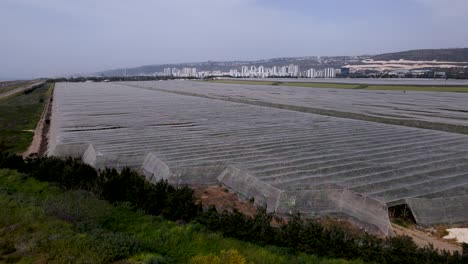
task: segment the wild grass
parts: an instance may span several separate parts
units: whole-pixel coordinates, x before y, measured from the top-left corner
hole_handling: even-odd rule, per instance
[[[91,193],[81,190],[65,190],[51,184],[38,181],[30,177],[26,177],[16,171],[3,169],[0,173],[0,207],[3,211],[0,215],[0,262],[14,262],[29,263],[41,261],[51,263],[107,263],[121,261],[120,263],[188,263],[196,256],[219,255],[221,251],[235,250],[249,263],[362,263],[358,261],[350,262],[342,260],[332,260],[304,254],[294,254],[290,250],[271,246],[263,247],[234,239],[224,238],[221,234],[205,231],[197,224],[189,224],[183,225],[165,220],[161,217],[147,215],[140,211],[136,211],[126,203],[111,204],[98,198]]]
[[[20,93],[6,98],[0,99],[0,151],[8,151],[18,153],[26,150],[30,144],[34,135],[33,131],[37,125],[45,105],[52,91],[53,84],[48,84],[36,89],[30,93]]]
[[[18,81],[14,81],[12,82],[8,82],[0,83],[0,94],[6,92],[16,89],[29,84],[33,82],[22,81],[16,82]]]

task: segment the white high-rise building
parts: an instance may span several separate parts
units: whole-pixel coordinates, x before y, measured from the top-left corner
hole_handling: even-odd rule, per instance
[[[189,77],[191,75],[192,69],[190,68],[182,68],[181,72],[180,73],[181,76],[184,77]]]
[[[278,74],[278,68],[279,67],[275,66],[272,68],[272,72],[273,76],[277,76]]]
[[[180,74],[180,70],[176,68],[173,68],[172,71],[172,76],[179,76]]]
[[[299,73],[299,67],[297,65],[291,64],[288,67],[288,75],[293,77],[297,77]]]
[[[327,68],[325,69],[324,70],[324,77],[327,78],[335,78],[335,69],[333,68]]]
[[[242,66],[241,71],[242,78],[243,77],[248,77],[249,75],[249,68],[246,66]]]
[[[292,64],[291,63],[288,67],[288,73],[291,77],[292,76],[294,69],[294,65]]]
[[[309,78],[314,78],[316,77],[316,73],[315,69],[312,68],[306,71],[306,77]]]
[[[324,76],[324,70],[315,70],[314,75],[313,79],[314,78],[323,78]]]
[[[171,74],[171,68],[164,68],[164,72],[163,75],[166,76],[171,76],[172,72]]]
[[[286,76],[288,73],[288,67],[286,66],[282,66],[281,69],[280,76]]]
[[[299,75],[299,66],[295,65],[294,64],[293,71],[293,76],[296,77]]]

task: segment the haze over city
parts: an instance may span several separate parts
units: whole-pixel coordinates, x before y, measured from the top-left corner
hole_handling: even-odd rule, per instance
[[[468,36],[463,25],[468,24],[468,17],[464,14],[468,8],[468,2],[463,0],[446,1],[442,0],[378,1],[365,0],[351,1],[286,1],[242,0],[216,1],[212,0],[191,1],[187,0],[167,1],[113,1],[9,0],[0,2],[0,16],[2,41],[0,45],[0,78],[24,78],[58,76],[83,72],[88,73],[116,68],[155,64],[217,60],[256,60],[276,57],[371,54],[421,48],[468,47]]]

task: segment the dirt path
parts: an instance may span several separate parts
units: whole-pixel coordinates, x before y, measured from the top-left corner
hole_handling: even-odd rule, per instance
[[[32,154],[41,155],[45,153],[46,146],[47,142],[47,135],[49,130],[50,122],[45,121],[50,119],[51,107],[53,99],[53,90],[45,106],[40,119],[34,131],[34,135],[31,144],[26,151],[21,154],[25,158]]]
[[[0,93],[0,99],[8,97],[13,95],[24,91],[30,89],[35,86],[43,83],[45,82],[39,81],[41,82],[37,82],[27,85],[23,86],[13,90],[2,93]]]
[[[406,235],[411,237],[418,246],[423,247],[431,244],[437,249],[442,250],[446,250],[450,252],[459,251],[461,254],[462,250],[460,245],[455,244],[433,236],[431,236],[426,233],[422,231],[406,228],[392,223],[394,230],[397,235]]]

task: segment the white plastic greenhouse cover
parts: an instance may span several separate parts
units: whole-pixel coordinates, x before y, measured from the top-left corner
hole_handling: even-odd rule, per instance
[[[135,83],[58,83],[55,89],[48,155],[82,157],[84,161],[97,168],[111,167],[118,168],[129,167],[141,170],[148,180],[154,182],[164,178],[175,184],[206,185],[221,183],[248,199],[253,198],[256,204],[266,206],[267,210],[285,214],[298,212],[305,215],[343,214],[375,227],[385,234],[392,233],[388,216],[387,206],[408,203],[418,221],[425,224],[468,220],[467,214],[437,214],[438,199],[444,199],[447,207],[467,206],[467,200],[452,197],[451,193],[461,196],[468,195],[468,136],[466,135],[305,113],[230,101],[229,97],[218,99],[207,98],[211,94],[189,96],[147,88],[135,87]],[[158,82],[158,88],[169,90],[185,82]],[[245,93],[246,99],[256,100]],[[372,93],[371,102],[378,95]],[[255,86],[248,87],[255,92]],[[437,216],[429,219],[427,215]]]

